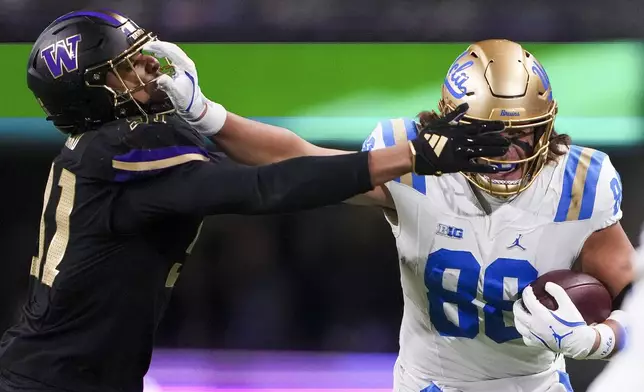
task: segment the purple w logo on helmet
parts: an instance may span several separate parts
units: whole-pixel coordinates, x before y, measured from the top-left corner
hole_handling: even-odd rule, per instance
[[[41,55],[47,67],[55,79],[61,77],[64,71],[69,72],[77,70],[78,66],[78,60],[77,56],[78,52],[78,44],[81,40],[81,34],[77,34],[62,40],[60,40],[42,50]]]

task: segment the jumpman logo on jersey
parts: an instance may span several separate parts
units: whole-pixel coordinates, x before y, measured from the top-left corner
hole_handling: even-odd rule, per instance
[[[521,237],[522,239],[522,234],[519,234],[518,236],[511,245],[507,247],[507,249],[511,249],[515,247],[517,247],[524,251],[527,249],[520,244]]]
[[[572,334],[573,332],[572,330],[566,334],[562,335],[557,334],[555,330],[554,330],[552,326],[550,326],[551,331],[552,329],[553,335],[553,336],[557,342],[558,346],[558,348],[561,348],[561,343],[564,338]]]

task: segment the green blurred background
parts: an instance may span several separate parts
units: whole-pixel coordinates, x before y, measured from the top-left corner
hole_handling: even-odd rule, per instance
[[[435,44],[310,44],[204,44],[192,43],[181,45],[198,65],[201,86],[206,95],[236,113],[287,127],[309,140],[320,143],[334,142],[353,146],[362,141],[380,119],[395,117],[414,117],[419,111],[436,108],[442,81],[451,63],[468,45],[463,43]],[[548,72],[560,109],[556,125],[559,132],[571,134],[575,143],[606,146],[623,146],[641,143],[644,138],[644,108],[641,102],[644,76],[640,69],[644,59],[641,43],[625,41],[609,43],[541,44],[525,44],[526,48],[537,56]],[[44,119],[44,115],[28,89],[23,76],[30,45],[20,44],[2,44],[0,48],[5,73],[16,76],[5,80],[3,89],[12,93],[0,95],[0,138],[36,138],[41,141],[62,138]]]

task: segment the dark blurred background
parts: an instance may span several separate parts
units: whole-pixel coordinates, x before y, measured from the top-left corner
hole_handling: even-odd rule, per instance
[[[644,4],[638,0],[529,0],[521,2],[502,0],[351,0],[172,0],[168,1],[146,0],[131,1],[65,0],[58,1],[38,0],[0,0],[0,40],[16,42],[34,41],[43,27],[65,12],[83,8],[111,8],[131,17],[141,25],[162,33],[165,39],[176,41],[353,41],[357,42],[368,41],[476,41],[491,37],[501,37],[521,41],[592,41],[610,39],[641,38],[644,34],[643,12]]]
[[[398,335],[402,306],[395,242],[381,212],[374,208],[340,205],[297,214],[261,217],[220,216],[207,219],[198,243],[175,289],[174,297],[156,338],[159,348],[191,348],[395,353],[398,348]],[[400,42],[405,41],[468,42],[499,36],[520,41],[583,42],[638,39],[644,35],[643,3],[638,0],[543,1],[405,0],[251,0],[93,1],[0,0],[0,41],[31,43],[45,26],[61,14],[79,8],[108,7],[132,17],[140,25],[160,33],[163,39],[186,42]],[[57,153],[61,145],[37,139],[5,140],[0,145],[0,174],[2,194],[0,201],[0,246],[3,250],[0,263],[0,332],[15,321],[26,290],[30,261],[35,252],[43,190],[51,160]],[[644,195],[641,144],[594,146],[608,152],[622,179],[624,190],[622,225],[635,245],[644,216],[641,206]],[[603,364],[570,362],[573,384],[582,392]],[[348,142],[334,147],[357,150],[361,144]]]

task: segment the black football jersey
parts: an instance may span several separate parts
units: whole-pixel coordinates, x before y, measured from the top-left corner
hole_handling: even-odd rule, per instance
[[[208,162],[210,156],[203,141],[185,123],[174,116],[159,115],[147,125],[138,121],[118,121],[105,126],[99,130],[68,139],[61,153],[52,164],[45,192],[38,251],[32,262],[29,296],[19,324],[6,333],[1,341],[0,368],[8,374],[6,383],[22,376],[62,390],[92,391],[99,385],[101,391],[133,391],[142,389],[142,378],[149,366],[155,328],[168,301],[169,294],[179,275],[186,253],[195,239],[202,217],[198,215],[163,216],[158,222],[123,224],[117,222],[128,217],[118,215],[116,200],[128,185],[139,186],[175,166],[189,162]]]
[[[32,262],[29,296],[18,324],[8,330],[0,340],[0,391],[140,392],[150,363],[155,331],[183,265],[184,260],[194,244],[203,216],[215,214],[262,214],[294,211],[336,203],[372,189],[367,152],[331,157],[302,157],[260,167],[241,166],[215,156],[206,149],[203,139],[182,120],[174,115],[158,115],[148,120],[119,120],[78,136],[70,137],[52,165],[44,193],[44,204],[38,241],[39,249]]]

